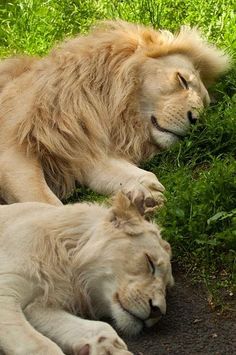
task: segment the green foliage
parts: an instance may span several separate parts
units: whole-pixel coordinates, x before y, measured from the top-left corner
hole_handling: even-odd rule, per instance
[[[167,202],[165,207],[157,213],[156,220],[164,226],[163,233],[170,241],[174,250],[174,259],[183,260],[185,264],[202,266],[208,275],[211,270],[226,273],[228,285],[232,284],[235,266],[236,246],[236,166],[235,158],[236,148],[236,71],[234,65],[232,70],[211,90],[216,102],[213,106],[204,112],[200,123],[185,140],[168,151],[161,154],[145,164],[145,168],[152,170],[166,187]],[[48,51],[55,42],[79,32],[84,33],[98,20],[109,18],[118,18],[177,31],[181,25],[186,24],[199,27],[208,39],[230,53],[235,63],[236,43],[235,0],[212,0],[206,1],[176,0],[73,0],[0,0],[0,55],[4,57],[10,54],[25,53],[42,55]],[[79,187],[69,201],[83,200],[100,201],[103,197]]]

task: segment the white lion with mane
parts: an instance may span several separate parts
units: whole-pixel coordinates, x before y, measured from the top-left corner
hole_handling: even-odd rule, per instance
[[[77,181],[100,193],[111,194],[121,189],[127,193],[143,211],[163,202],[163,188],[154,174],[138,168],[133,164],[138,164],[161,150],[165,149],[185,135],[189,127],[197,121],[200,109],[209,104],[209,96],[206,88],[228,67],[229,61],[227,56],[212,45],[206,43],[195,29],[182,28],[176,36],[167,31],[156,31],[151,28],[119,21],[111,21],[104,24],[86,36],[81,36],[66,42],[42,59],[28,57],[7,59],[0,64],[0,194],[7,203],[33,201],[60,204],[59,198],[65,197],[72,192]]]

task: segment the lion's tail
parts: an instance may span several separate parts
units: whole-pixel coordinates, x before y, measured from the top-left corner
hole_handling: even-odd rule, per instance
[[[38,58],[27,56],[24,56],[20,57],[14,57],[0,61],[0,93],[6,85],[6,84],[10,82],[14,79],[26,72],[30,70],[33,64],[37,59]]]

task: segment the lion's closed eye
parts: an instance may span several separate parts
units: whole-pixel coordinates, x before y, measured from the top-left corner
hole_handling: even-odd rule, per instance
[[[189,89],[189,85],[187,81],[182,74],[178,73],[177,72],[177,77],[182,88],[187,90]]]
[[[154,275],[156,270],[155,265],[151,258],[148,254],[145,254],[146,259],[148,264],[149,271],[150,271],[152,275]]]

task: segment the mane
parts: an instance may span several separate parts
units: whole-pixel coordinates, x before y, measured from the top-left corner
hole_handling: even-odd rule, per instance
[[[42,236],[35,240],[33,245],[29,271],[32,278],[36,280],[40,286],[43,292],[41,303],[56,307],[60,306],[71,313],[78,314],[83,317],[90,317],[95,318],[94,312],[90,302],[90,290],[89,286],[90,280],[93,276],[93,270],[90,270],[90,263],[95,261],[96,255],[92,259],[82,254],[83,250],[94,232],[92,226],[96,220],[100,220],[104,215],[104,208],[94,204],[92,209],[87,203],[69,205],[57,208],[57,211],[54,210],[52,215],[47,215]]]
[[[139,110],[138,93],[140,87],[139,76],[140,65],[149,57],[157,57],[175,53],[182,53],[189,57],[199,69],[203,80],[208,83],[227,68],[228,59],[223,53],[208,45],[202,40],[196,30],[183,29],[175,37],[168,31],[159,32],[149,28],[120,21],[108,21],[101,24],[88,35],[69,40],[54,50],[46,57],[36,62],[24,79],[29,88],[25,98],[31,102],[31,109],[26,113],[16,129],[17,141],[27,150],[39,156],[44,169],[49,186],[60,197],[65,197],[73,188],[75,184],[75,164],[80,167],[80,171],[76,170],[76,175],[79,181],[83,184],[83,175],[88,165],[96,162],[96,158],[106,157],[112,152],[129,160],[137,163],[150,157],[157,149],[150,141],[147,123],[141,119]]]

